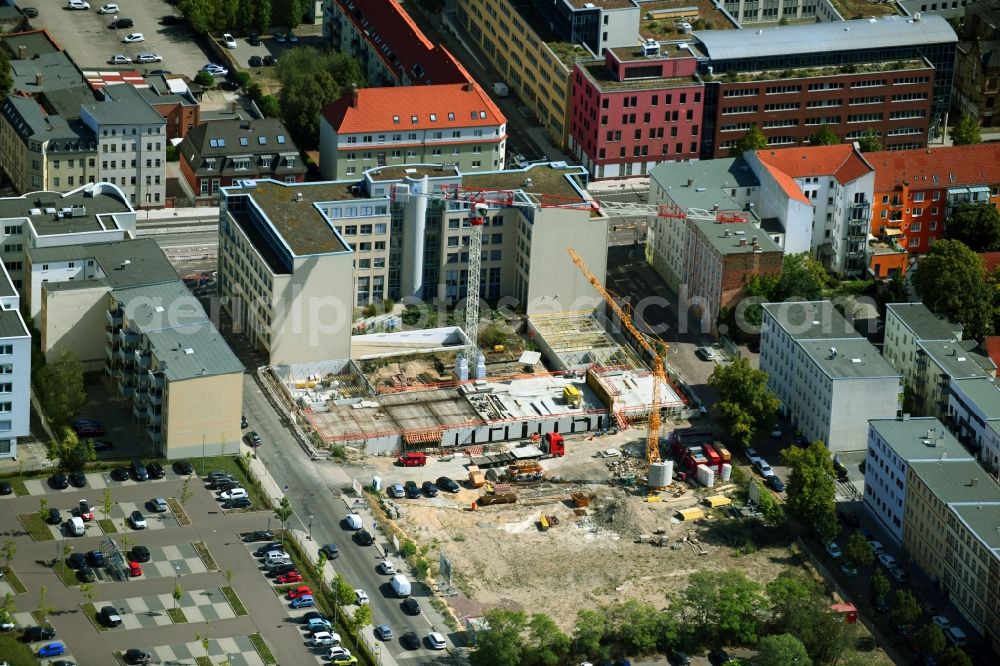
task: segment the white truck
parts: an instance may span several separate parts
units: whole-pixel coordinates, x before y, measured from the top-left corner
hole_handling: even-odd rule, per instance
[[[509,96],[509,87],[505,83],[501,82],[494,82],[492,88],[494,93],[499,97],[503,98]]]

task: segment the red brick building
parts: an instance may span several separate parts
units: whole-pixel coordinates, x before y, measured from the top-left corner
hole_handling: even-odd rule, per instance
[[[914,150],[873,152],[864,154],[876,171],[871,233],[876,237],[893,236],[912,254],[925,254],[936,240],[943,237],[946,220],[960,204],[986,202],[1000,207],[1000,143]]]
[[[570,118],[570,150],[584,164],[594,179],[646,174],[658,162],[697,159],[700,147],[704,86],[696,74],[697,62],[689,50],[679,48],[676,44],[662,45],[652,42],[641,46],[606,49],[604,59],[576,62],[571,79],[572,95]]]

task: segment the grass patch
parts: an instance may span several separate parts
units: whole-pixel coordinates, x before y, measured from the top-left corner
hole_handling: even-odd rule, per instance
[[[197,666],[214,666],[210,658],[206,656],[196,656],[196,662]]]
[[[18,516],[21,522],[32,538],[36,541],[42,541],[53,540],[54,538],[46,522],[36,513],[22,514]]]
[[[26,487],[24,479],[20,477],[10,479],[11,486],[16,496],[25,496],[30,495]]]
[[[196,551],[199,555],[208,570],[213,571],[218,571],[218,567],[211,555],[207,547],[204,543],[199,541],[192,544]]]
[[[39,663],[38,657],[33,652],[30,646],[17,640],[17,632],[4,632],[0,634],[0,655],[7,661],[13,664],[35,664]]]
[[[233,588],[229,586],[225,586],[220,588],[221,591],[226,598],[233,610],[237,616],[245,616],[249,614]]]
[[[183,612],[183,609],[179,608],[171,608],[166,611],[172,622],[176,624],[187,623],[187,619]]]
[[[64,584],[68,587],[79,586],[79,581],[76,576],[76,571],[69,567],[64,558],[55,564],[53,568],[56,572]]]
[[[170,508],[178,522],[179,526],[189,526],[192,522],[177,499],[173,498],[170,498],[166,500],[169,508]]]
[[[83,611],[87,617],[89,619],[99,632],[107,632],[107,627],[98,620],[98,612],[95,605],[90,602],[85,602],[82,606]]]
[[[266,643],[259,633],[253,633],[249,637],[254,647],[265,664],[272,665],[277,663]]]
[[[260,484],[249,472],[249,463],[240,456],[213,456],[197,460],[196,471],[200,472],[202,479],[208,474],[217,470],[229,472],[234,476],[247,491],[254,507],[261,509],[272,509],[271,502]]]
[[[17,594],[25,593],[27,589],[13,570],[8,566],[0,567],[4,574],[4,578],[14,591]]]
[[[38,625],[46,626],[50,624],[49,619],[42,616],[37,609],[30,612],[32,617]]]
[[[101,529],[104,534],[114,534],[118,531],[112,519],[105,518],[103,519],[99,519],[96,521],[98,525]]]

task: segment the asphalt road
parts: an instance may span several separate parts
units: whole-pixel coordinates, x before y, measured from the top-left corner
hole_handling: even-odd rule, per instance
[[[257,450],[259,456],[296,511],[291,523],[300,522],[304,530],[311,528],[312,537],[318,544],[335,543],[343,554],[333,562],[334,570],[344,576],[351,585],[365,590],[370,598],[373,624],[388,623],[396,636],[408,631],[416,631],[422,638],[434,627],[451,640],[447,628],[438,612],[430,606],[429,592],[423,585],[413,581],[413,595],[419,602],[423,612],[418,616],[405,615],[400,608],[401,600],[393,598],[388,583],[389,577],[378,574],[375,569],[386,546],[385,539],[376,533],[378,547],[361,547],[352,541],[350,533],[343,528],[341,522],[349,512],[339,494],[344,490],[350,491],[351,480],[337,463],[323,461],[309,462],[251,376],[247,375],[244,384],[244,406],[251,428],[260,434],[264,444]],[[427,663],[436,654],[425,648],[400,655],[400,645],[395,640],[386,644],[388,650],[398,661],[411,660]],[[247,349],[237,347],[236,351],[245,358]],[[398,568],[399,558],[392,558]],[[366,520],[366,529],[372,526]],[[358,479],[367,483],[371,479]]]

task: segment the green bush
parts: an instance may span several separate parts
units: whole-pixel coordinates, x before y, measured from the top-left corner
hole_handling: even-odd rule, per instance
[[[196,75],[194,80],[196,84],[207,90],[213,88],[215,84],[214,77],[207,72],[201,71]]]

